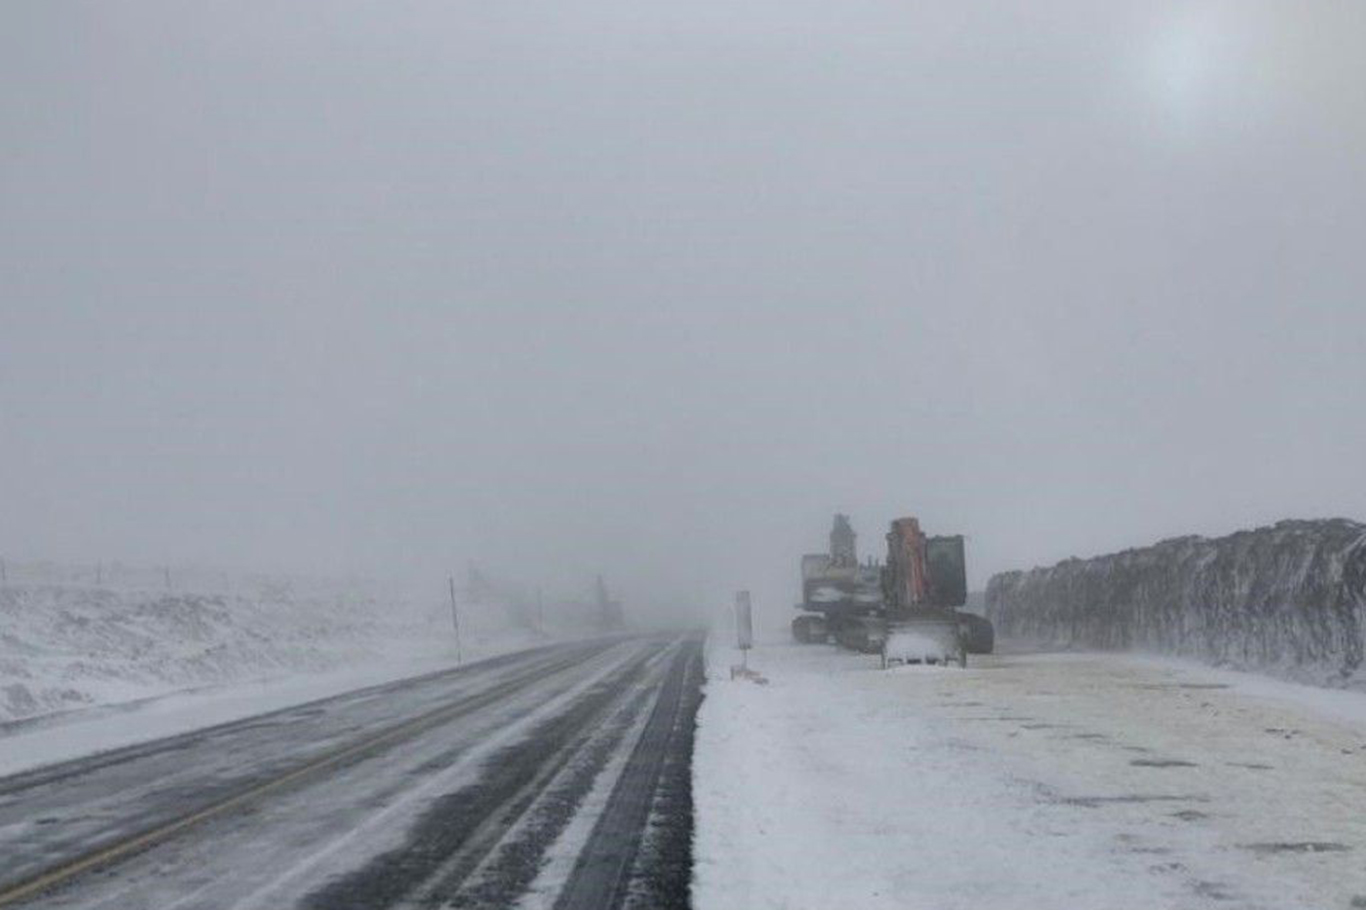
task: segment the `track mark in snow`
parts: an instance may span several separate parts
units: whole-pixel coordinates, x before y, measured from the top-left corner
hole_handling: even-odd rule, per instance
[[[614,908],[620,905],[631,879],[630,875],[657,791],[670,740],[674,738],[679,714],[682,710],[688,667],[694,656],[692,648],[676,656],[659,696],[633,751],[631,759],[618,780],[555,906],[559,910],[578,910],[582,908]]]
[[[580,801],[576,811],[543,852],[536,877],[528,884],[516,905],[516,910],[550,910],[568,878],[603,809],[606,805],[615,783],[630,758],[631,750],[622,749],[612,756],[605,766],[600,769],[590,788]],[[634,719],[623,740],[634,744],[648,719],[648,712],[641,712]]]
[[[1207,802],[1205,797],[1189,795],[1165,795],[1125,794],[1124,795],[1106,796],[1064,797],[1057,801],[1065,805],[1076,806],[1086,808],[1098,808],[1109,805],[1146,804],[1150,803],[1171,802]]]
[[[305,898],[301,906],[321,909],[386,907],[434,886],[451,890],[496,847],[502,833],[521,816],[548,777],[559,771],[571,756],[565,751],[578,734],[612,702],[617,690],[605,678],[594,685],[587,696],[566,711],[542,722],[531,732],[489,758],[477,783],[436,797],[408,831],[403,845],[376,856],[359,869],[341,876]],[[624,671],[628,679],[641,671],[644,661],[635,661]],[[437,903],[441,895],[431,895]]]
[[[623,742],[639,727],[638,721],[653,689],[643,683],[638,692],[614,712],[611,718],[586,737],[575,755],[492,854],[447,901],[448,906],[459,908],[501,908],[510,906],[537,880],[549,848],[556,843],[578,814],[588,808],[585,803],[597,780],[613,768],[612,760],[621,750]]]
[[[1174,874],[1186,872],[1187,868],[1186,865],[1180,862],[1173,861],[1155,864],[1147,867],[1149,872],[1156,874]]]
[[[1303,842],[1276,842],[1241,844],[1239,848],[1263,855],[1268,855],[1280,853],[1315,853],[1344,852],[1350,850],[1349,846],[1338,842],[1322,841],[1305,841]]]
[[[694,822],[692,762],[697,713],[703,698],[702,687],[705,672],[701,652],[695,652],[687,667],[681,704],[676,717],[672,744],[665,759],[648,825],[633,872],[635,883],[623,906],[625,910],[691,910]]]
[[[1034,719],[1026,716],[1002,715],[995,716],[976,716],[956,717],[951,719],[959,721],[982,722],[1028,722]]]
[[[1193,880],[1190,885],[1192,891],[1199,896],[1219,901],[1227,901],[1236,899],[1230,891],[1226,883],[1215,881]]]
[[[1141,684],[1131,687],[1141,690],[1157,691],[1162,690],[1216,690],[1232,688],[1230,684],[1220,683],[1159,683],[1155,684]]]

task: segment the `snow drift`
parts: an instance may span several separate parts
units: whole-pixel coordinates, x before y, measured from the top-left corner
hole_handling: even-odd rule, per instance
[[[1001,634],[1067,647],[1148,650],[1190,657],[1218,665],[1265,671],[1302,681],[1366,688],[1362,667],[1366,638],[1366,525],[1343,519],[1309,521],[1293,520],[1216,539],[1193,536],[1162,541],[1152,546],[1088,559],[1070,559],[1051,567],[1003,573],[991,577],[986,593],[987,614]]]
[[[361,668],[383,662],[394,664],[455,657],[455,643],[444,583],[418,593],[389,582],[232,574],[206,570],[166,573],[111,565],[96,571],[46,564],[9,568],[9,583],[0,587],[0,722],[104,703],[121,702],[189,688]],[[462,637],[466,658],[539,642],[542,637],[518,626],[503,604],[466,604],[462,608]]]

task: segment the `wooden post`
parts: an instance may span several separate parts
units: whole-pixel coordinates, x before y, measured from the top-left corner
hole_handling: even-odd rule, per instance
[[[455,635],[457,658],[457,664],[462,663],[460,628],[457,603],[453,575],[448,578],[451,604],[453,626]]]
[[[751,597],[749,591],[739,591],[736,595],[736,605],[735,612],[737,635],[737,645],[742,653],[742,668],[747,671],[747,660],[748,650],[752,648],[753,642]]]

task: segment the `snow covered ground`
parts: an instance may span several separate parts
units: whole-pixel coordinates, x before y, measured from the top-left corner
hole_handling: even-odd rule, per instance
[[[124,702],[65,712],[0,726],[0,777],[37,767],[224,723],[454,666],[453,655],[439,654],[434,656],[368,661],[358,668],[207,686]],[[466,662],[516,648],[515,639],[506,639],[498,649],[493,641],[466,658]]]
[[[200,713],[204,724],[454,664],[456,649],[447,594],[440,578],[424,592],[373,581],[230,574],[208,570],[140,570],[123,567],[10,566],[0,593],[0,773],[18,763],[14,737],[77,719],[93,721],[80,736],[109,748],[129,725],[158,735],[184,728],[179,716]],[[462,657],[471,659],[544,642],[547,637],[517,626],[500,604],[462,605]],[[128,723],[127,711],[139,707],[138,725]],[[101,723],[109,736],[98,738]]]
[[[1366,695],[1318,690],[1170,661],[1101,654],[1026,654],[974,657],[970,669],[915,667],[879,671],[874,658],[823,647],[768,643],[751,652],[749,666],[768,677],[767,685],[728,678],[736,652],[713,644],[694,760],[697,829],[694,898],[698,909],[769,908],[1067,908],[1346,908],[1366,906]]]

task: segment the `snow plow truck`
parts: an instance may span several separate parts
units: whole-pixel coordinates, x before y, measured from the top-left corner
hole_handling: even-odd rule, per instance
[[[887,535],[887,558],[885,564],[858,561],[855,534],[846,515],[836,515],[830,535],[829,553],[804,555],[801,560],[802,600],[796,607],[802,613],[791,623],[795,640],[804,643],[834,642],[862,653],[879,654],[884,667],[906,663],[955,664],[966,666],[968,653],[992,653],[995,633],[987,618],[960,610],[967,598],[964,546],[962,535],[927,537],[914,517],[894,520]]]

